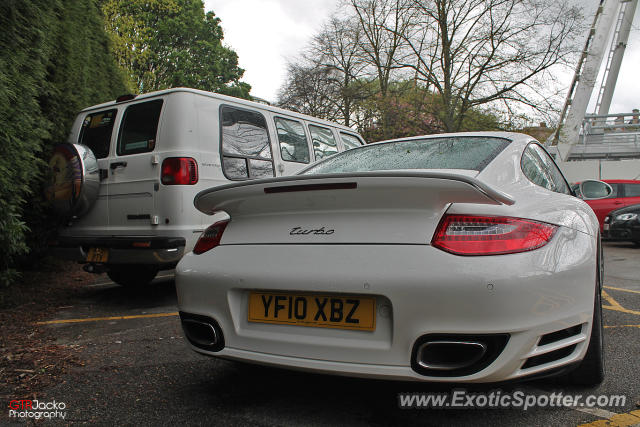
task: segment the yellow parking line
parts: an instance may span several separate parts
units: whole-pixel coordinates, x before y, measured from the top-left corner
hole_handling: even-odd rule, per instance
[[[618,328],[623,327],[640,328],[640,324],[636,325],[605,325],[604,328]]]
[[[629,314],[640,315],[640,311],[631,310],[623,307],[605,291],[602,291],[602,298],[607,301],[611,305],[603,305],[602,308],[621,312]]]
[[[604,288],[616,290],[626,292],[635,293],[640,294],[640,291],[633,290],[622,288],[615,287],[609,286],[604,286]]]
[[[180,314],[177,312],[171,312],[169,313],[160,313],[137,315],[122,316],[102,317],[91,318],[75,319],[67,319],[55,320],[40,322],[36,322],[36,324],[41,325],[55,324],[74,323],[89,322],[98,321],[119,320],[123,320],[143,318],[152,318],[165,317],[176,316]]]
[[[632,426],[640,423],[640,410],[636,410],[628,413],[617,414],[608,419],[599,420],[584,424],[579,425],[578,427],[603,427],[607,426],[624,427]]]

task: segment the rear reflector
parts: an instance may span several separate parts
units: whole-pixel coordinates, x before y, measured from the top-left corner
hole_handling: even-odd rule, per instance
[[[230,220],[224,220],[215,223],[207,228],[201,235],[198,240],[193,250],[193,254],[201,254],[210,250],[219,245],[223,233],[229,221]]]
[[[558,226],[536,221],[509,217],[474,216],[466,215],[445,215],[439,225],[432,240],[432,246],[457,255],[473,256],[506,254],[530,251],[541,247],[551,240]]]
[[[195,159],[188,157],[174,157],[164,159],[161,169],[161,182],[165,185],[195,185],[198,181],[198,167]]]

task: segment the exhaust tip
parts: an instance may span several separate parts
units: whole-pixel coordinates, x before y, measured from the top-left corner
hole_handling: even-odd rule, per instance
[[[204,350],[216,352],[224,348],[224,340],[221,328],[214,319],[204,316],[180,312],[181,322],[186,337],[189,342],[196,347]]]
[[[417,363],[424,368],[437,370],[448,371],[466,368],[473,365],[483,357],[487,350],[487,345],[481,342],[467,341],[427,341],[419,346],[417,352]]]
[[[456,377],[474,374],[489,366],[503,351],[509,339],[509,334],[480,334],[476,335],[464,334],[429,334],[418,338],[414,344],[411,357],[411,365],[413,370],[421,375],[439,377]]]

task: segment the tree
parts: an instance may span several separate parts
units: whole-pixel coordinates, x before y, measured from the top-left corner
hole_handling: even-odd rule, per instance
[[[399,32],[394,28],[387,27],[387,31],[401,36],[413,53],[412,60],[399,64],[415,71],[416,77],[434,90],[441,102],[441,119],[447,131],[456,131],[460,129],[468,112],[473,108],[502,102],[508,112],[515,104],[525,105],[541,111],[553,107],[546,98],[549,81],[553,81],[555,66],[567,63],[575,51],[572,42],[580,27],[580,11],[569,3],[550,0],[413,0],[414,22],[409,31]]]
[[[280,90],[277,106],[328,120],[336,121],[341,118],[341,89],[337,83],[338,79],[335,75],[335,71],[327,67],[317,66],[313,63],[299,64],[289,63],[287,73],[287,80]]]
[[[219,19],[210,11],[205,16],[203,0],[103,0],[102,9],[105,19],[105,26],[112,40],[114,54],[119,64],[128,74],[138,92],[146,92],[180,86],[190,87],[248,98],[250,85],[239,81],[244,71],[238,66],[237,53],[222,45],[223,34]]]
[[[333,77],[332,85],[340,94],[340,99],[336,104],[342,115],[341,121],[345,126],[350,126],[353,104],[363,96],[358,89],[359,85],[353,84],[368,64],[363,60],[362,41],[362,27],[351,19],[342,19],[333,15],[320,32],[312,40],[308,54],[304,57],[306,61],[318,68],[325,68],[329,70],[328,75]]]
[[[123,78],[109,52],[109,40],[104,31],[102,19],[98,8],[92,0],[5,0],[0,3],[0,118],[0,244],[0,287],[17,281],[19,263],[29,261],[24,258],[30,251],[35,260],[46,247],[46,241],[55,227],[41,196],[41,186],[50,147],[66,139],[75,116],[80,109],[112,99],[126,90]]]
[[[413,13],[412,0],[350,0],[350,4],[362,33],[359,45],[363,61],[367,64],[379,86],[379,95],[384,103],[381,117],[383,133],[386,133],[388,111],[384,102],[393,76],[394,71],[406,67],[405,49],[407,39],[406,35],[411,27]]]

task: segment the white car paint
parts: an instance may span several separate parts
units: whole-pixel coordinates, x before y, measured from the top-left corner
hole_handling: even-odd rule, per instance
[[[406,380],[461,382],[493,382],[521,378],[578,363],[585,357],[591,332],[597,279],[598,221],[587,204],[571,195],[556,193],[531,183],[519,166],[523,149],[536,141],[526,135],[507,133],[467,133],[454,136],[498,136],[512,141],[482,172],[451,170],[391,171],[334,175],[299,175],[228,186],[199,193],[194,204],[206,214],[222,210],[232,217],[218,247],[199,255],[187,254],[178,265],[176,277],[179,311],[215,319],[224,335],[224,348],[213,352],[191,345],[194,350],[217,357],[343,375]],[[248,322],[248,293],[253,290],[285,292],[369,295],[376,297],[376,328],[373,332]],[[468,214],[525,218],[558,225],[555,236],[543,247],[526,252],[485,256],[457,256],[429,245],[443,213]],[[471,374],[448,376],[424,375],[411,368],[413,343],[426,334],[509,334],[507,345],[489,365]],[[358,191],[342,190],[312,191],[310,195],[267,194],[267,188],[318,183],[338,184],[356,180]],[[570,353],[537,366],[525,367],[528,358],[570,347]],[[544,345],[538,345],[543,335],[581,324],[580,332]],[[290,235],[289,229],[322,226],[336,231],[329,235]]]

